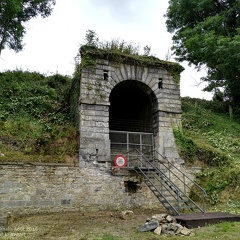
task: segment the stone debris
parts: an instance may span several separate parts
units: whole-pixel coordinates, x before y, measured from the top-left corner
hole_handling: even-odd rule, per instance
[[[155,220],[151,220],[149,221],[144,224],[140,226],[138,230],[141,232],[144,232],[154,230],[158,227],[159,227],[159,222]]]
[[[161,235],[162,231],[162,226],[158,226],[154,231],[155,234],[160,235]]]
[[[170,215],[167,215],[166,217],[166,221],[169,222],[176,222],[176,219]]]
[[[157,215],[153,215],[149,220],[150,222],[151,218],[153,221],[153,219],[159,221],[159,223],[163,223],[167,222],[167,221],[166,217],[169,215],[165,214],[155,214]]]
[[[137,229],[141,232],[149,231],[153,231],[155,234],[159,235],[174,236],[172,235],[185,236],[192,236],[194,235],[193,231],[187,228],[176,222],[176,220],[173,216],[166,214],[155,214],[157,215],[153,215],[151,218],[147,219],[146,223],[143,224]]]
[[[188,235],[193,235],[192,231],[189,229],[185,227],[183,227],[182,231],[181,229],[181,234],[183,235],[190,236]]]
[[[133,211],[129,210],[124,210],[126,211],[122,211],[120,214],[120,217],[125,220],[130,219],[132,219],[134,214]]]

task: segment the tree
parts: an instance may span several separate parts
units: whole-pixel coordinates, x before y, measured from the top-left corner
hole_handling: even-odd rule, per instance
[[[51,14],[52,10],[52,6],[55,5],[55,0],[0,0],[0,52],[7,47],[17,52],[23,49],[23,38],[26,32],[26,28],[23,24],[31,19],[39,15],[42,17],[47,17]]]
[[[234,104],[240,106],[240,47],[240,0],[170,0],[166,15],[166,23],[168,31],[173,34],[173,45],[172,49],[178,61],[188,61],[190,65],[194,64],[199,71],[203,66],[207,68],[207,77],[201,79],[209,83],[205,90],[208,91],[214,91],[218,88],[224,89],[225,96]]]
[[[151,47],[147,45],[142,49],[144,50],[144,54],[145,56],[149,56],[151,51]]]
[[[87,30],[85,37],[85,44],[89,46],[93,46],[97,47],[99,43],[99,40],[95,31],[93,30]]]

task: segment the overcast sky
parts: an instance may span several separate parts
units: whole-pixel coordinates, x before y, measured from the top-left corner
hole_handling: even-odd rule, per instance
[[[33,71],[37,71],[41,73],[50,74],[58,73],[71,76],[74,70],[74,58],[78,51],[80,44],[84,44],[84,38],[87,30],[94,30],[101,41],[103,40],[111,41],[113,39],[118,39],[139,45],[141,50],[146,45],[151,46],[151,54],[161,59],[165,60],[172,43],[172,35],[167,32],[166,28],[164,15],[168,6],[168,0],[56,0],[56,4],[50,17],[44,19],[39,17],[30,21],[27,25],[27,33],[24,39],[25,46],[23,52],[15,53],[11,50],[3,50],[0,59],[0,71],[19,69]],[[187,96],[201,98],[210,99],[212,95],[201,91],[204,86],[203,84],[198,85],[200,81],[200,77],[205,76],[203,72],[199,73],[193,68],[188,67],[187,63],[181,63],[186,69],[181,75],[181,96]],[[174,61],[173,57],[169,60]]]

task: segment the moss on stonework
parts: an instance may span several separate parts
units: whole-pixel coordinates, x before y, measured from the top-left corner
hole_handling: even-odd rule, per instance
[[[80,50],[81,58],[81,63],[82,67],[93,66],[96,64],[95,59],[103,59],[115,62],[129,64],[146,67],[161,68],[166,69],[173,78],[174,81],[178,86],[180,82],[180,73],[185,69],[180,64],[173,62],[165,61],[153,56],[139,55],[136,54],[134,55],[125,54],[117,51],[109,50],[105,50],[97,48],[98,47],[83,45]]]

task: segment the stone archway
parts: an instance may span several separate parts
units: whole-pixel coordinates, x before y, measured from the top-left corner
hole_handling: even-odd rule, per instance
[[[109,129],[112,130],[124,131],[141,132],[153,132],[153,104],[157,103],[153,100],[151,96],[155,94],[148,94],[152,91],[147,85],[141,82],[134,80],[129,81],[127,80],[119,83],[115,86],[111,92],[109,99],[110,104],[109,111]]]
[[[128,130],[134,130],[131,121],[136,121],[141,123],[150,122],[149,128],[142,127],[138,126],[136,130],[147,131],[149,130],[154,133],[155,145],[156,150],[170,159],[179,157],[175,144],[172,127],[181,124],[181,105],[179,85],[173,78],[179,76],[183,69],[179,64],[162,61],[158,59],[143,59],[139,64],[134,58],[118,55],[117,53],[97,52],[88,48],[86,52],[81,52],[82,58],[89,62],[91,58],[90,65],[82,65],[80,84],[79,113],[79,125],[80,138],[79,161],[80,166],[86,166],[95,162],[110,163],[110,145],[109,132],[111,128],[119,128],[124,127]],[[120,120],[125,119],[125,124],[120,124],[112,120],[114,119]]]

